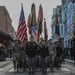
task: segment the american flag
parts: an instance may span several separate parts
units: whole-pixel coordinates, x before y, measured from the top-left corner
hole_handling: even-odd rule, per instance
[[[23,5],[22,5],[21,9],[20,20],[19,18],[19,23],[17,31],[17,37],[21,42],[25,42],[23,41],[28,40],[27,31],[25,18],[24,14]]]

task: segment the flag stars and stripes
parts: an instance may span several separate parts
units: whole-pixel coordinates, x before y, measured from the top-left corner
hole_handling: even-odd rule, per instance
[[[20,17],[19,24],[17,32],[17,36],[20,41],[23,42],[26,40],[28,40],[27,31],[25,18],[24,14],[23,5],[22,5]]]

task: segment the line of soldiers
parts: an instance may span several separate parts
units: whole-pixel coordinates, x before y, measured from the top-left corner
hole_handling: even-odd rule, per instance
[[[49,40],[48,43],[44,42],[46,41],[42,39],[38,45],[35,41],[34,43],[33,36],[32,38],[31,36],[30,41],[24,43],[26,44],[18,43],[18,41],[16,40],[14,45],[13,48],[13,58],[14,70],[16,70],[16,68],[18,72],[18,67],[19,68],[23,68],[23,70],[27,69],[25,68],[28,67],[29,73],[30,74],[34,74],[36,68],[40,67],[42,71],[42,73],[47,73],[47,67],[49,66],[51,71],[54,71],[54,66],[55,58],[57,55],[56,46],[52,43],[52,39]]]

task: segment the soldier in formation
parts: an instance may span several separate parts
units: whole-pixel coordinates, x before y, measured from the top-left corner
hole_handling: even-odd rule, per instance
[[[52,39],[49,40],[47,44],[43,38],[40,42],[40,43],[37,44],[34,40],[33,37],[30,37],[30,41],[27,41],[27,42],[23,44],[21,42],[20,45],[16,39],[14,46],[13,47],[13,59],[14,69],[18,68],[18,65],[16,66],[16,62],[18,64],[19,63],[19,67],[25,69],[26,66],[28,66],[29,75],[30,74],[34,74],[35,70],[36,68],[37,70],[37,67],[41,68],[42,73],[45,74],[47,73],[47,67],[50,67],[50,69],[53,73],[54,70],[55,58],[58,54],[59,50],[57,53],[58,48],[57,50],[56,46],[52,43]]]
[[[62,45],[61,47],[59,40],[56,44],[56,52],[57,52],[55,60],[55,65],[57,68],[61,67],[62,60],[63,50]]]
[[[18,64],[17,66],[19,57],[20,51],[20,47],[18,41],[19,40],[15,40],[15,42],[12,50],[13,54],[13,60],[14,70],[18,69]]]
[[[53,73],[54,69],[54,63],[56,55],[56,48],[54,44],[53,45],[52,40],[51,38],[48,42],[48,46],[49,54],[49,63],[50,69]]]
[[[26,48],[26,53],[28,61],[27,64],[28,62],[29,74],[33,73],[34,74],[35,67],[36,65],[36,61],[35,63],[36,59],[37,47],[36,41],[35,43],[33,37],[31,37],[29,42],[27,43]]]
[[[47,71],[48,59],[49,54],[48,47],[45,42],[45,40],[42,40],[41,43],[39,51],[39,54],[41,58],[41,63],[42,73],[44,74],[45,73],[46,75]]]

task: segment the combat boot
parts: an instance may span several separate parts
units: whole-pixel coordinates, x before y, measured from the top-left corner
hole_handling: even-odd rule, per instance
[[[44,75],[44,69],[43,67],[42,72]]]
[[[31,68],[29,68],[29,74],[31,74]]]
[[[44,72],[46,75],[47,73],[47,69],[45,67]]]
[[[32,68],[32,74],[34,74],[34,68]]]

